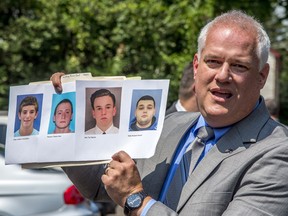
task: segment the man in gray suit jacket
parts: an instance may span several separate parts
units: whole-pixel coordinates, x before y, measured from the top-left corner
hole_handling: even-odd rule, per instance
[[[173,103],[166,111],[166,115],[170,114],[174,112],[180,111],[197,112],[198,110],[196,99],[195,90],[195,84],[193,66],[192,62],[190,62],[184,69],[182,75],[178,92],[178,100],[174,102]]]
[[[266,81],[269,71],[269,66],[267,62],[270,45],[269,38],[260,24],[251,17],[239,11],[231,11],[215,18],[201,30],[198,40],[198,51],[193,61],[195,75],[197,100],[200,113],[177,112],[167,116],[162,133],[153,157],[143,160],[138,160],[136,165],[127,153],[121,151],[114,154],[108,168],[101,166],[91,166],[63,168],[69,177],[84,196],[96,200],[110,198],[124,208],[127,215],[185,215],[204,216],[237,215],[258,216],[267,215],[288,216],[288,130],[270,117],[260,92]],[[179,185],[182,190],[180,196],[175,195],[172,206],[166,203],[167,194],[163,193],[165,187],[170,188],[169,178],[171,169],[176,163],[174,161],[182,147],[182,142],[187,143],[191,135],[193,137],[199,126],[211,126],[215,134],[214,138],[205,144],[205,150],[200,161],[183,186]],[[51,79],[56,88],[60,87],[59,77],[56,73]]]

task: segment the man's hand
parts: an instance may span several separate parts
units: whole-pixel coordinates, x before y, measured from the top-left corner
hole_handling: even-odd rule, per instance
[[[105,171],[105,173],[102,177],[102,181],[106,187],[106,191],[113,201],[123,207],[125,203],[126,199],[131,193],[135,193],[143,190],[141,179],[137,168],[135,163],[127,153],[123,151],[120,151],[112,156],[112,160],[109,164],[108,167]]]
[[[55,90],[57,93],[61,93],[63,89],[62,90],[61,77],[66,74],[63,72],[57,72],[53,74],[52,75],[50,78],[50,82],[51,80],[53,85],[55,89]]]

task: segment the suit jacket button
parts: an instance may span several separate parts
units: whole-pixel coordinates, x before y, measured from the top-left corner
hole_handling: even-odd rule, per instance
[[[227,149],[226,148],[225,153],[232,153],[233,151],[233,149]]]

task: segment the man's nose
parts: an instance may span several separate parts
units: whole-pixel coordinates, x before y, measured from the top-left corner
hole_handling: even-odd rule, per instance
[[[229,77],[231,76],[230,71],[230,67],[228,63],[224,63],[221,68],[219,68],[215,77],[216,80],[220,82],[225,82],[229,81]]]

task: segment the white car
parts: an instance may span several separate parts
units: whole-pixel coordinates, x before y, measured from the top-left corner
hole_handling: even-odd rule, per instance
[[[101,216],[100,211],[101,205],[84,199],[75,187],[61,169],[54,168],[44,169],[23,169],[18,165],[5,165],[4,154],[5,143],[7,124],[7,114],[1,111],[0,114],[0,216],[80,216]]]

